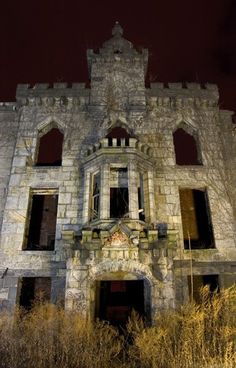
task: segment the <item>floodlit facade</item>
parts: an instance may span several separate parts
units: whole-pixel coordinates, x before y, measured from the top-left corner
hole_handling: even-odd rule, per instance
[[[0,216],[1,234],[0,257],[0,308],[11,309],[17,304],[29,308],[37,298],[64,304],[66,309],[75,309],[91,319],[98,317],[114,323],[123,323],[133,308],[149,320],[153,319],[160,309],[174,307],[192,298],[199,299],[199,287],[209,283],[211,290],[227,287],[236,282],[236,231],[235,224],[236,202],[236,140],[231,119],[232,112],[219,109],[217,86],[209,84],[203,87],[195,83],[170,83],[166,85],[155,83],[146,88],[145,81],[149,51],[138,52],[132,44],[124,38],[121,26],[117,22],[112,31],[112,38],[105,42],[98,53],[88,49],[87,56],[91,85],[87,89],[83,83],[74,84],[56,83],[52,86],[45,84],[17,85],[16,102],[0,104],[0,177]]]

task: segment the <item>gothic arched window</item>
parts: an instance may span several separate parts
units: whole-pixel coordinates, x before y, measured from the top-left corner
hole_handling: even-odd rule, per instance
[[[200,156],[199,149],[197,142],[194,136],[186,131],[186,130],[182,128],[178,128],[174,133],[173,135],[174,147],[175,151],[176,163],[178,165],[200,165],[202,164]]]
[[[39,138],[38,149],[38,153],[36,162],[36,166],[60,166],[62,162],[62,155],[63,135],[58,128],[53,128],[45,134],[43,135]]]

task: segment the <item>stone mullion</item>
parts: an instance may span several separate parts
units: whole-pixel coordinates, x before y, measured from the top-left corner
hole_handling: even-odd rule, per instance
[[[100,200],[100,219],[109,219],[110,215],[110,165],[107,163],[102,165],[101,170],[101,181]]]
[[[155,203],[154,186],[154,180],[153,173],[152,171],[148,171],[147,174],[146,179],[147,177],[147,190],[149,206],[149,215],[148,213],[149,220],[151,223],[155,223],[156,219],[155,207]]]
[[[138,196],[137,177],[138,173],[137,171],[137,167],[136,163],[132,162],[130,162],[128,166],[128,179],[129,199],[129,217],[132,219],[137,219],[139,218],[138,209]]]
[[[90,198],[91,180],[91,173],[87,171],[85,173],[84,183],[84,187],[83,206],[83,222],[84,224],[89,222],[90,220],[90,212],[89,214],[90,208]]]

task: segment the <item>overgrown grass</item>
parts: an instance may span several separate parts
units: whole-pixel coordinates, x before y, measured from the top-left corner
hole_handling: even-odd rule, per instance
[[[134,314],[127,324],[127,335],[120,335],[116,329],[103,322],[89,323],[76,313],[67,312],[53,305],[36,305],[28,314],[17,310],[14,315],[1,313],[0,318],[0,367],[9,368],[112,368],[132,368],[136,367],[151,368],[236,368],[236,287],[223,291],[219,294],[210,295],[207,289],[202,289],[202,302],[200,306],[190,302],[177,310],[171,310],[160,313],[152,327],[145,327],[143,321]]]

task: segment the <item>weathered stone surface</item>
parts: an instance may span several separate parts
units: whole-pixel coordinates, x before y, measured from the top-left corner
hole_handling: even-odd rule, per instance
[[[145,308],[150,310],[153,318],[159,309],[173,306],[188,299],[188,277],[191,273],[190,262],[192,260],[194,274],[219,275],[220,286],[229,286],[236,281],[236,140],[231,121],[231,112],[218,109],[218,86],[208,84],[205,89],[195,83],[188,83],[185,89],[180,83],[169,83],[168,88],[161,83],[151,84],[151,88],[145,88],[145,75],[148,58],[147,49],[140,54],[130,42],[123,38],[120,26],[116,25],[111,39],[105,43],[98,53],[88,50],[88,61],[91,78],[91,88],[86,88],[84,84],[77,83],[69,87],[64,83],[55,83],[52,88],[45,84],[37,84],[33,89],[26,85],[17,85],[17,104],[0,104],[0,218],[1,234],[0,261],[3,277],[0,281],[0,299],[5,306],[12,306],[16,300],[18,281],[23,277],[52,277],[51,301],[65,300],[66,309],[75,309],[93,318],[96,298],[96,280],[128,280],[143,279],[146,290]],[[184,250],[183,228],[179,192],[180,188],[207,190],[215,243],[215,249]],[[22,251],[29,222],[32,194],[47,193],[58,194],[57,223],[55,247],[53,251]],[[62,166],[35,166],[38,151],[39,137],[55,127],[64,133]],[[202,165],[176,165],[173,133],[179,128],[183,128],[196,138]],[[129,189],[129,212],[121,219],[110,219],[110,187],[118,187],[118,178],[115,169],[128,169],[127,181],[121,183]],[[91,212],[93,175],[99,171],[101,179],[99,216],[92,219]],[[118,137],[110,141],[106,136],[115,125],[124,128],[130,136],[129,142]],[[142,174],[145,217],[143,221],[139,215],[138,191],[140,176]]]

